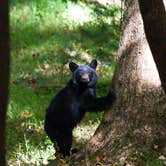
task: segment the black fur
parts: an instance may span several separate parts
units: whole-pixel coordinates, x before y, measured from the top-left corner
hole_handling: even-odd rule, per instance
[[[115,96],[113,92],[110,92],[106,97],[96,98],[95,86],[97,81],[97,76],[95,70],[97,66],[97,60],[93,60],[89,65],[79,66],[72,62],[69,65],[70,69],[72,72],[72,79],[68,83],[64,89],[63,89],[54,97],[46,111],[45,122],[44,127],[47,134],[53,143],[58,145],[60,154],[61,152],[65,156],[70,155],[70,152],[72,144],[72,131],[75,126],[79,123],[84,116],[85,112],[94,112],[103,111],[106,107],[111,105],[115,99]]]

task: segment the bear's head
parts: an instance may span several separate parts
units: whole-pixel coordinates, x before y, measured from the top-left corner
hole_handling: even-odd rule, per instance
[[[96,84],[97,80],[97,76],[96,72],[97,62],[96,60],[92,60],[88,65],[77,65],[76,63],[72,62],[69,63],[69,67],[73,74],[72,78],[72,82],[76,85],[84,85],[89,87],[93,87]]]

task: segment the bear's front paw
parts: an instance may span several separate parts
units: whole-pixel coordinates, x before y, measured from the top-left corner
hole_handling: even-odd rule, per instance
[[[111,89],[110,89],[108,94],[107,95],[107,100],[111,102],[114,102],[116,100],[116,96],[115,92]]]
[[[93,88],[90,88],[86,89],[86,90],[83,95],[83,96],[87,98],[91,98],[95,97],[95,92]]]

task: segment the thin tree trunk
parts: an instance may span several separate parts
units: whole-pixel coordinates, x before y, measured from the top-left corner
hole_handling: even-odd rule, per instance
[[[5,146],[5,123],[7,106],[8,92],[9,71],[9,27],[8,8],[8,0],[1,0],[0,3],[0,166],[5,166],[6,162],[5,161],[5,151],[6,153]]]
[[[139,147],[151,147],[154,145],[158,145],[160,149],[165,147],[166,139],[166,125],[165,121],[166,115],[166,98],[163,90],[161,84],[157,69],[155,64],[148,44],[145,36],[142,19],[140,13],[138,0],[126,0],[127,7],[124,16],[118,52],[116,58],[117,63],[115,73],[113,78],[112,85],[116,93],[117,98],[110,112],[105,113],[101,124],[90,141],[87,143],[87,150],[93,152],[99,151],[110,156],[109,160],[119,162],[123,164],[130,153],[134,151]]]
[[[142,16],[144,24],[145,31],[147,39],[151,49],[154,59],[158,69],[160,78],[162,83],[162,85],[166,94],[166,12],[165,7],[166,7],[163,0],[149,0],[143,1],[145,0],[139,0],[139,3]]]

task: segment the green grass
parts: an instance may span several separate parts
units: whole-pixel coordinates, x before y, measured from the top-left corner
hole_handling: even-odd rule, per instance
[[[67,82],[71,75],[68,68],[68,63],[72,60],[78,63],[86,63],[95,57],[99,62],[98,72],[99,78],[97,89],[97,93],[101,96],[107,93],[115,65],[113,58],[118,46],[118,41],[120,29],[120,9],[113,7],[109,8],[97,7],[92,4],[87,4],[80,2],[74,3],[70,1],[52,0],[45,1],[41,0],[10,0],[10,22],[11,44],[11,56],[12,60],[11,65],[10,98],[7,119],[7,157],[8,165],[39,165],[46,164],[48,160],[54,158],[54,150],[51,143],[43,131],[43,126],[45,110],[51,99]],[[96,114],[87,114],[83,121],[74,131],[74,145],[79,148],[83,147],[86,142],[94,132],[96,128],[99,124],[102,117],[102,113]]]
[[[132,152],[128,159],[128,162],[131,163],[135,163],[136,165],[147,166],[162,166],[164,165],[162,160],[158,158],[162,157],[161,156],[161,154],[156,150],[158,149],[146,149],[143,147],[138,147],[136,151]]]

